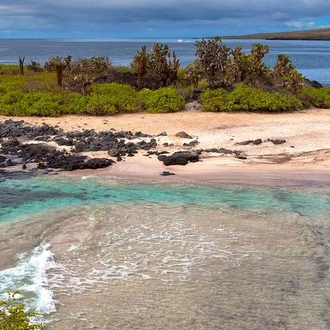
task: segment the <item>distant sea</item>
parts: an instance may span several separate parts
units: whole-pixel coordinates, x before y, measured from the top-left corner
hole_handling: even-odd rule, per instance
[[[49,58],[57,56],[64,57],[70,55],[76,58],[88,58],[94,56],[107,56],[114,65],[121,65],[128,66],[142,45],[146,45],[149,50],[155,42],[168,45],[171,51],[175,51],[180,59],[181,67],[185,67],[195,59],[195,39],[161,39],[157,40],[143,39],[111,40],[92,40],[70,39],[0,39],[0,64],[14,64],[18,63],[18,57],[25,57],[25,63],[28,64],[32,60],[44,64]],[[278,54],[284,54],[288,55],[298,70],[307,78],[311,80],[315,80],[325,85],[330,85],[330,41],[306,41],[298,40],[294,41],[286,40],[222,40],[226,45],[233,48],[239,45],[243,47],[243,51],[249,52],[253,43],[261,43],[270,46],[270,52],[265,58],[265,63],[269,66],[274,66]]]

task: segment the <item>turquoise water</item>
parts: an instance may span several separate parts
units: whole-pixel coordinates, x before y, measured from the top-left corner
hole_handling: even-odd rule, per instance
[[[20,289],[29,306],[43,314],[47,329],[190,329],[327,329],[330,322],[329,302],[330,256],[330,188],[324,183],[309,186],[286,188],[229,186],[193,184],[145,184],[119,181],[112,178],[43,176],[26,179],[2,180],[0,192],[0,251],[0,295],[7,290]]]
[[[275,189],[252,189],[240,187],[218,187],[173,184],[168,185],[120,184],[114,182],[95,179],[77,179],[69,181],[61,178],[41,177],[35,177],[30,179],[18,180],[8,180],[1,183],[0,198],[1,203],[0,220],[5,221],[31,215],[47,210],[62,209],[69,206],[75,206],[84,204],[113,203],[135,201],[171,204],[204,206],[216,208],[231,208],[255,210],[262,212],[271,211],[278,212],[293,211],[303,215],[314,215],[320,213],[330,212],[330,192],[319,189],[297,190]]]

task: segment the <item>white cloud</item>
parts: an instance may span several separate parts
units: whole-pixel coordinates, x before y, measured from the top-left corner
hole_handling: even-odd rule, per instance
[[[307,28],[313,28],[311,27],[315,26],[315,22],[303,22],[297,21],[293,21],[291,22],[286,22],[285,25],[291,27],[293,27],[301,29],[305,28],[309,29]]]

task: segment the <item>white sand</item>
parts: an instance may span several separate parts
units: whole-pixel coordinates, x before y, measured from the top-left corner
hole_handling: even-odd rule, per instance
[[[155,156],[149,157],[143,156],[147,153],[143,151],[133,157],[125,157],[125,160],[102,170],[92,171],[86,170],[69,173],[65,175],[89,175],[112,176],[124,179],[163,181],[167,182],[196,180],[200,181],[233,183],[244,180],[254,183],[272,181],[280,182],[284,180],[316,180],[321,182],[329,180],[330,168],[330,110],[318,109],[312,109],[292,113],[270,114],[242,113],[206,113],[195,110],[166,114],[149,114],[145,113],[127,114],[104,117],[66,116],[58,118],[26,117],[12,119],[17,120],[23,120],[34,125],[39,125],[45,122],[50,125],[62,127],[65,131],[92,129],[99,131],[113,128],[119,131],[141,132],[154,135],[165,132],[167,136],[157,137],[158,149],[170,151],[215,148],[223,148],[241,151],[247,159],[239,159],[233,156],[215,153],[202,153],[201,162],[189,164],[185,166],[165,166]],[[239,141],[262,139],[262,144],[236,145]],[[181,131],[188,133],[193,139],[185,139],[174,136]],[[276,145],[267,139],[284,139],[287,143]],[[191,141],[196,140],[200,143],[195,147],[187,147],[182,145]],[[163,177],[159,175],[164,171],[169,171],[177,175]],[[174,145],[169,148],[162,145],[165,141]],[[0,117],[0,121],[4,121],[7,117]],[[107,156],[106,152],[97,156]]]

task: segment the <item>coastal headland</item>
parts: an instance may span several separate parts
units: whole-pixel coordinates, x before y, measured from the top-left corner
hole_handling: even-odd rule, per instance
[[[25,125],[35,127],[52,127],[62,132],[61,138],[67,139],[68,133],[75,140],[77,136],[84,136],[78,142],[57,144],[59,137],[50,136],[46,139],[34,138],[29,140],[23,136],[17,138],[20,142],[52,146],[60,151],[65,149],[68,154],[88,157],[87,159],[101,159],[105,162],[104,166],[92,161],[92,166],[83,167],[77,166],[69,169],[75,171],[59,171],[59,175],[76,176],[86,176],[91,175],[113,177],[120,179],[139,180],[149,182],[180,182],[193,181],[214,183],[243,184],[256,185],[267,184],[283,186],[315,183],[320,184],[329,182],[330,148],[329,139],[330,111],[322,109],[314,109],[282,114],[238,113],[205,113],[195,109],[182,112],[163,114],[154,114],[140,113],[101,117],[83,116],[43,117],[13,117],[12,121],[21,121]],[[112,132],[110,137],[117,142],[116,147],[122,143],[121,153],[115,152],[113,145],[102,148],[83,148],[89,136],[100,132]],[[36,162],[18,163],[14,166],[4,166],[3,173],[24,168],[24,171],[47,170],[48,163]],[[10,117],[0,117],[0,124],[8,121]],[[10,139],[2,138],[2,147]],[[2,158],[6,157],[2,149]]]

